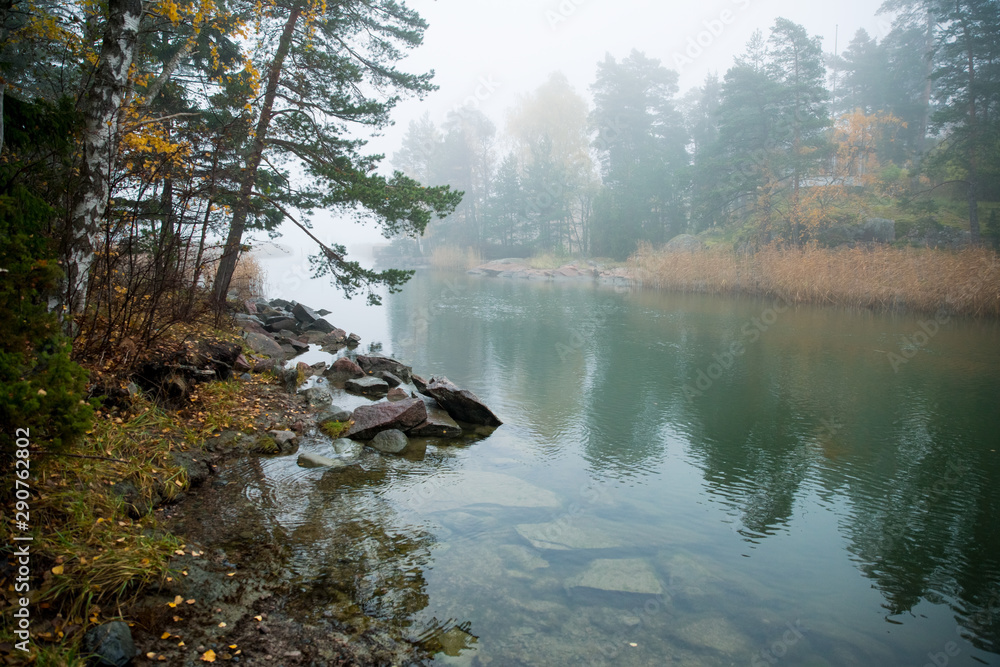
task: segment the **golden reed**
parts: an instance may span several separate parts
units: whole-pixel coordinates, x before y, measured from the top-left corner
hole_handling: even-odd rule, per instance
[[[931,312],[944,308],[953,313],[982,317],[1000,317],[1000,257],[991,249],[971,248],[955,251],[880,246],[847,248],[825,248],[810,246],[799,248],[781,248],[769,246],[749,253],[715,248],[691,252],[656,249],[646,243],[627,262],[632,275],[644,285],[678,291],[714,293],[738,293],[781,298],[787,301],[884,310],[892,309]]]

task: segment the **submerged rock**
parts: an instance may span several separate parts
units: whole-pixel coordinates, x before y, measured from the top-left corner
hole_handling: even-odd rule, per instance
[[[356,459],[361,455],[364,446],[360,443],[346,438],[339,438],[332,443],[333,450],[338,455],[347,459]]]
[[[409,399],[404,401],[392,402],[380,402],[375,404],[358,407],[352,415],[354,424],[345,435],[349,438],[361,440],[368,440],[374,437],[379,432],[390,429],[397,429],[406,432],[427,419],[427,411],[423,399]]]
[[[376,434],[370,442],[371,446],[380,451],[386,453],[398,454],[405,450],[409,444],[406,435],[401,431],[397,429],[387,429]]]
[[[297,464],[302,467],[311,468],[323,467],[336,468],[346,467],[349,463],[340,459],[335,459],[310,452],[303,452],[298,455]]]
[[[570,519],[564,522],[557,521],[537,524],[520,524],[515,527],[518,534],[538,549],[555,550],[590,549],[616,548],[623,546],[622,542],[598,528],[583,523],[583,519]]]
[[[722,617],[716,616],[709,616],[678,627],[672,632],[678,637],[687,643],[693,646],[711,649],[732,656],[743,656],[750,655],[756,648],[755,643],[733,623]]]
[[[664,590],[655,572],[645,559],[598,559],[593,561],[585,571],[567,580],[566,585],[571,588],[582,587],[608,591],[655,595],[661,595]]]
[[[454,479],[433,477],[414,485],[407,493],[413,504],[425,508],[429,511],[440,511],[480,504],[490,504],[508,507],[556,508],[560,506],[560,502],[554,493],[512,476],[498,473],[475,471],[467,471]]]
[[[431,379],[423,392],[432,397],[455,419],[473,424],[495,427],[502,424],[501,420],[487,407],[482,403],[478,397],[469,390],[461,389],[445,377]]]

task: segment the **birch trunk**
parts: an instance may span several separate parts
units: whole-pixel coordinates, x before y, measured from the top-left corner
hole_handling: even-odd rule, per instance
[[[110,178],[116,152],[119,116],[127,86],[129,69],[133,60],[143,7],[142,0],[109,0],[108,17],[93,85],[84,103],[86,119],[83,160],[80,173],[80,183],[73,206],[66,244],[66,290],[63,296],[65,309],[74,314],[83,310],[90,269],[100,235],[100,225],[108,203]]]

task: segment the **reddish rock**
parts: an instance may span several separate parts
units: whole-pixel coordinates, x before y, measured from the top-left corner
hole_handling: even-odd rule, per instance
[[[389,390],[387,395],[387,399],[393,402],[407,399],[409,396],[405,390],[399,387],[394,387]]]
[[[245,357],[242,353],[237,356],[233,366],[234,370],[241,373],[251,371],[251,366]]]
[[[387,401],[358,407],[352,414],[353,426],[345,433],[346,437],[359,440],[370,440],[379,432],[391,429],[397,429],[405,432],[425,421],[427,417],[426,405],[422,399],[409,399],[392,403]]]
[[[345,377],[364,377],[365,373],[359,365],[345,357],[335,360],[327,374],[341,374]]]

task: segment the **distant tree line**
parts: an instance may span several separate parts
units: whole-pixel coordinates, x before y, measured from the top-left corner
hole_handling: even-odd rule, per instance
[[[427,116],[412,122],[392,163],[420,183],[449,184],[466,193],[455,213],[431,225],[422,245],[453,244],[479,249],[486,256],[554,252],[625,258],[642,242],[661,243],[680,233],[717,229],[729,231],[739,242],[837,243],[844,228],[890,211],[933,220],[936,194],[963,197],[971,241],[981,242],[980,201],[1000,201],[1000,3],[989,1],[889,0],[880,11],[893,14],[892,31],[879,41],[860,29],[842,54],[824,54],[819,39],[788,19],[778,18],[766,36],[758,30],[724,76],[710,75],[700,87],[679,96],[678,74],[638,51],[619,61],[609,55],[597,65],[592,109],[558,72],[509,112],[504,136],[482,112],[470,106],[451,112],[440,129]]]

